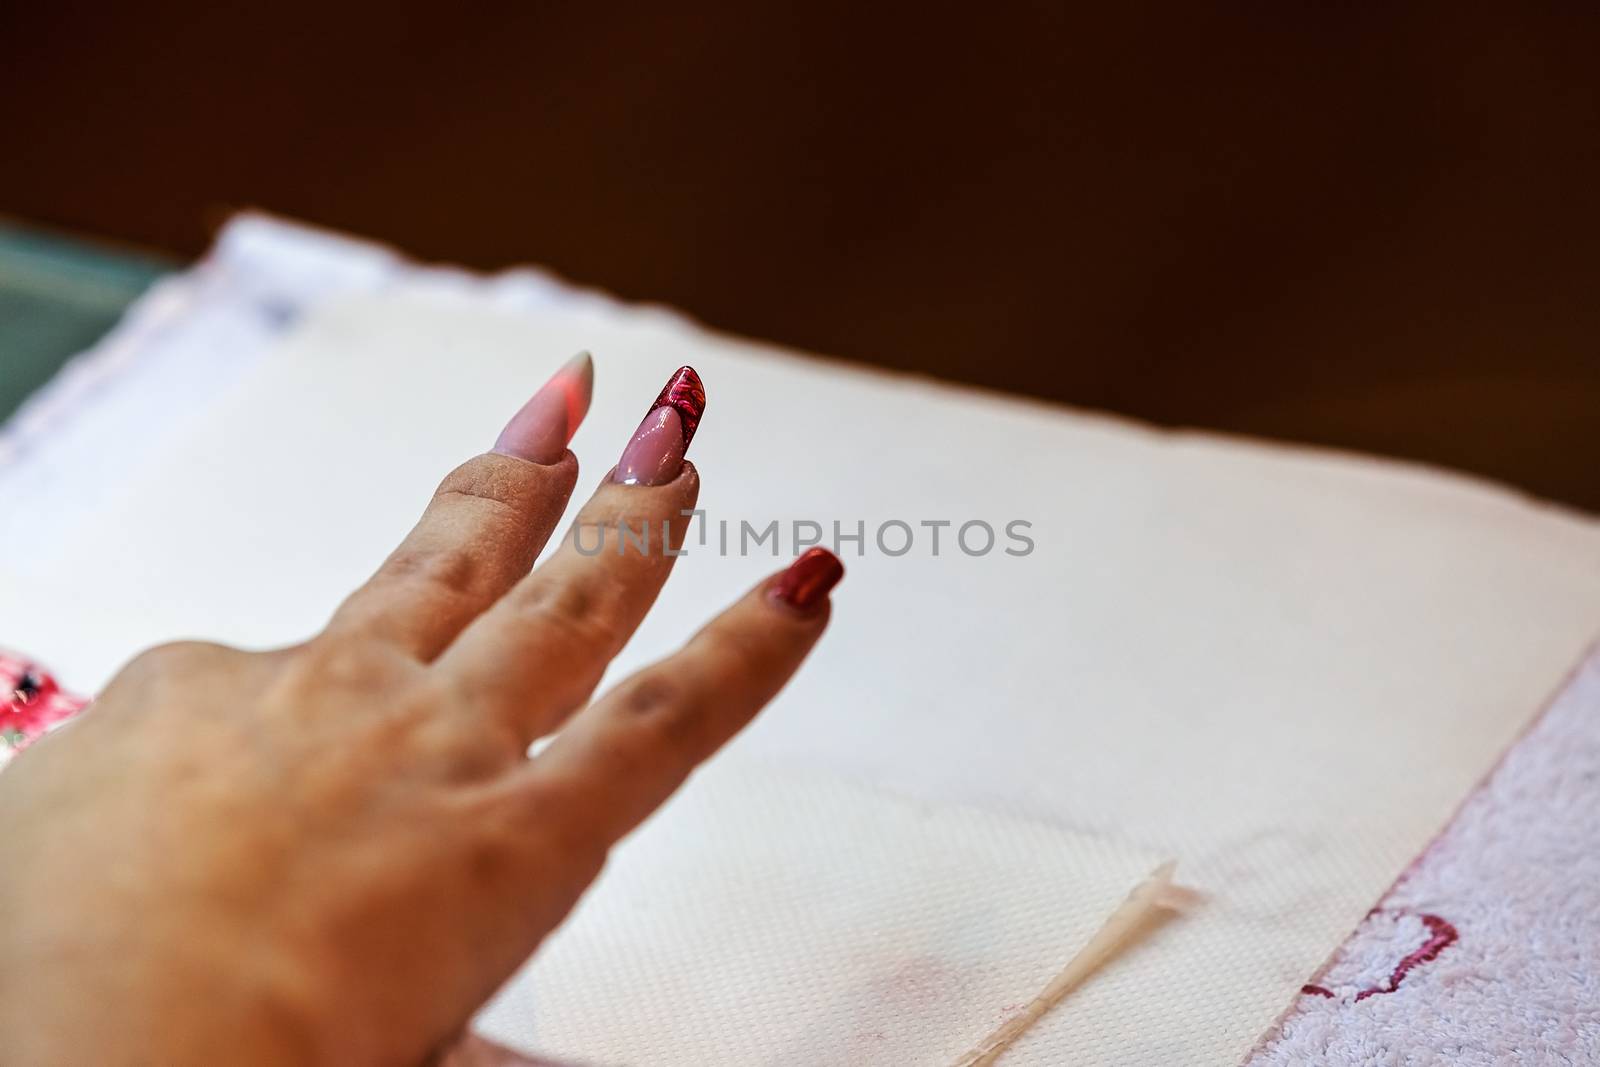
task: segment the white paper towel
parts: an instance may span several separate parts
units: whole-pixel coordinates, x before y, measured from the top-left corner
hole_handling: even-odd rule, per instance
[[[572,918],[480,1020],[483,1032],[509,1044],[604,1064],[789,1065],[948,1064],[1043,987],[1158,861],[1152,853],[1043,824],[957,806],[909,802],[829,776],[798,774],[770,766],[718,763],[705,770],[613,858],[609,872]],[[1070,998],[1027,1037],[1037,1062],[1071,1063],[1081,1043]],[[1133,951],[1159,954],[1164,930]]]

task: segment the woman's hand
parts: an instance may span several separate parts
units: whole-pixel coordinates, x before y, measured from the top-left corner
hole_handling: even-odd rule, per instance
[[[678,652],[589,703],[602,672],[649,610],[673,563],[659,533],[679,545],[700,483],[683,456],[705,400],[692,369],[677,373],[578,520],[580,545],[570,537],[541,568],[528,573],[573,492],[578,465],[566,446],[587,408],[591,373],[586,355],[568,365],[513,418],[494,449],[447,475],[415,530],[316,638],[294,648],[257,654],[196,642],[154,648],[126,666],[84,716],[20,755],[0,778],[6,833],[0,865],[0,1048],[8,1065],[418,1065],[447,1042],[566,914],[599,871],[609,849],[780,690],[823,630],[839,561],[817,549],[728,609]],[[618,551],[617,524],[652,527],[650,549]],[[554,733],[549,745],[528,759],[529,743]]]

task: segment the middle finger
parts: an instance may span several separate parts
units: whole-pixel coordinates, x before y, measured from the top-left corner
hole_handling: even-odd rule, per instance
[[[507,724],[528,743],[555,727],[590,696],[606,668],[649,610],[670,572],[698,495],[699,475],[683,457],[705,407],[705,392],[693,368],[683,367],[671,377],[629,443],[617,465],[583,509],[557,552],[472,623],[439,661],[438,667],[478,711]]]

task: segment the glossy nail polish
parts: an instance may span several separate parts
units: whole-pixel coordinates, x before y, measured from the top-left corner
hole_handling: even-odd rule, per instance
[[[779,576],[773,589],[774,596],[799,610],[808,610],[820,604],[844,576],[843,563],[832,553],[821,547],[812,547],[802,554]]]
[[[588,352],[581,352],[557,371],[512,418],[501,433],[493,448],[494,452],[545,464],[556,463],[561,457],[589,409],[593,384],[593,362]]]
[[[701,380],[692,367],[684,366],[674,373],[663,388],[621,455],[613,475],[614,482],[631,485],[660,485],[673,480],[681,469],[683,457],[695,433],[706,404],[706,394]]]

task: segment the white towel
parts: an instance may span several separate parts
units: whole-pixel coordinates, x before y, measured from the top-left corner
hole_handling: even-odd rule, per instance
[[[1302,1064],[1477,1067],[1600,1064],[1600,658],[1592,655],[1529,734],[1519,742],[1436,842],[1419,859],[1298,1000],[1248,1067],[1295,1067]]]

